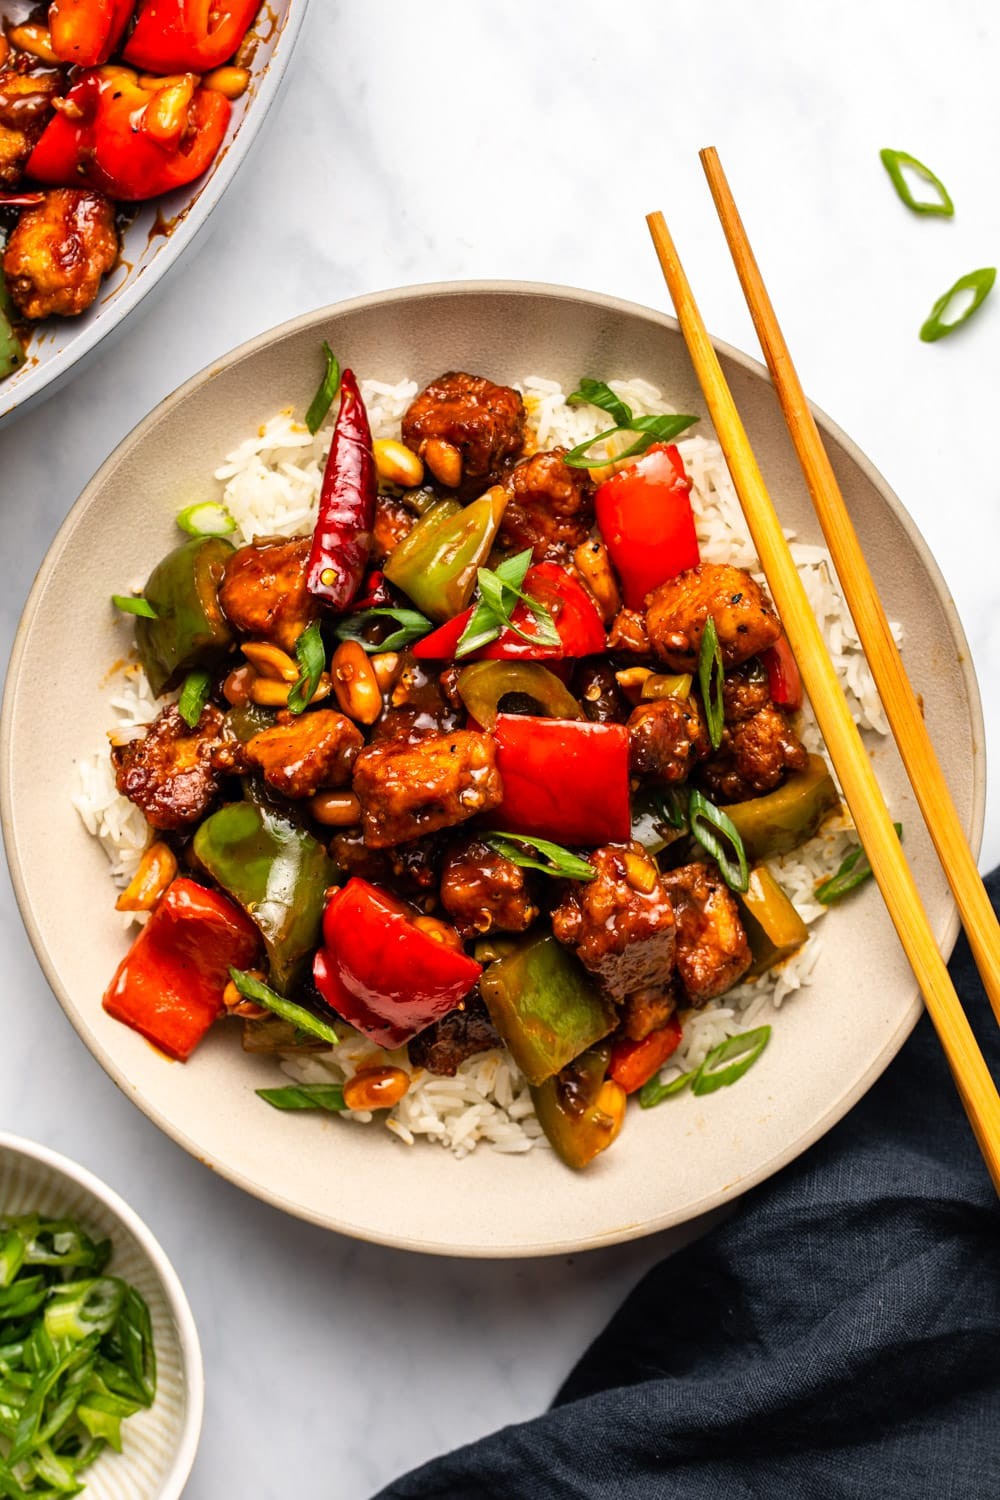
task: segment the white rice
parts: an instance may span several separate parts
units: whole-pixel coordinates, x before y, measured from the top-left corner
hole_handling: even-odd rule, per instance
[[[281,1066],[289,1076],[303,1083],[345,1081],[360,1068],[386,1064],[404,1068],[412,1075],[409,1091],[391,1113],[378,1112],[385,1127],[407,1146],[422,1137],[465,1157],[483,1140],[498,1152],[521,1153],[548,1144],[535,1116],[527,1082],[505,1050],[495,1050],[469,1058],[451,1079],[410,1067],[405,1051],[387,1053],[351,1031],[339,1045],[324,1052],[284,1057]],[[227,457],[205,499],[221,499],[237,523],[236,541],[251,542],[255,536],[305,534],[313,529],[332,423],[313,436],[289,409],[275,415]],[[665,1082],[695,1067],[725,1038],[771,1019],[789,995],[810,984],[823,944],[815,934],[786,964],[685,1017],[683,1042],[662,1075]],[[837,587],[827,551],[786,535],[859,728],[887,733],[884,714],[851,619]],[[700,435],[677,442],[688,472],[702,558],[730,562],[762,576],[719,444]],[[80,762],[75,805],[89,832],[101,840],[116,885],[130,880],[152,835],[139,809],[117,793],[106,750]],[[561,385],[530,375],[521,386],[529,416],[529,449],[573,446],[606,427],[608,418],[588,406],[568,406]],[[827,913],[814,897],[816,883],[837,866],[854,839],[846,817],[795,853],[771,862],[771,870],[808,926]],[[111,705],[117,716],[110,739],[133,738],[160,710],[139,667],[131,664]],[[401,416],[417,391],[416,382],[387,383],[369,380],[360,384],[375,437],[398,437]],[[636,415],[669,411],[656,388],[642,380],[609,382]],[[799,730],[810,749],[823,749],[808,703]],[[347,1112],[343,1118],[367,1125],[374,1118],[370,1112]]]

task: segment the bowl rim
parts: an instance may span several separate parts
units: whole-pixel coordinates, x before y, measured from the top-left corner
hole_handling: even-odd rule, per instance
[[[294,1202],[207,1151],[161,1109],[137,1095],[100,1040],[89,1032],[55,969],[35,921],[13,832],[11,762],[14,686],[19,677],[29,632],[52,571],[92,496],[123,459],[172,409],[220,373],[273,343],[342,315],[416,298],[497,295],[532,296],[586,302],[610,312],[652,320],[671,333],[680,333],[676,319],[658,309],[603,293],[565,285],[509,279],[478,279],[413,284],[366,293],[301,314],[253,337],[203,367],[169,395],[131,429],[94,474],[64,519],[40,566],[24,606],[11,651],[0,717],[0,822],[14,891],[24,926],[45,977],[82,1041],[115,1083],[161,1130],[198,1160],[253,1196],[307,1222],[370,1242],[428,1254],[490,1259],[521,1258],[569,1253],[568,1246],[547,1241],[517,1245],[467,1246],[370,1231],[364,1225],[334,1224],[322,1213]],[[923,1005],[915,979],[910,1006],[859,1079],[810,1128],[734,1184],[726,1181],[678,1215],[667,1211],[643,1222],[620,1225],[573,1243],[572,1254],[639,1238],[704,1214],[740,1196],[806,1151],[858,1102],[894,1058],[922,1013]],[[974,743],[982,750],[986,739],[981,698],[966,634],[941,570],[912,517],[874,464],[822,409],[809,403],[821,432],[839,445],[879,493],[909,537],[937,593],[957,645]],[[973,766],[970,848],[978,858],[985,818],[986,792],[985,754],[979,753]],[[712,337],[711,343],[719,355],[771,384],[766,366],[735,347]],[[957,908],[950,898],[950,915],[941,937],[942,953],[949,955],[961,927]]]
[[[82,1188],[109,1209],[137,1241],[153,1267],[164,1293],[180,1346],[185,1400],[185,1413],[168,1472],[155,1500],[180,1500],[194,1463],[203,1426],[205,1389],[203,1357],[195,1320],[178,1274],[153,1232],[141,1217],[112,1187],[83,1165],[47,1146],[10,1132],[0,1131],[0,1153],[12,1153],[48,1168]]]
[[[288,9],[249,108],[229,144],[201,186],[191,184],[197,195],[179,213],[179,219],[148,267],[141,268],[131,284],[116,297],[106,316],[101,312],[50,359],[10,383],[10,400],[5,399],[4,386],[0,383],[0,423],[59,385],[79,361],[120,328],[130,313],[161,283],[187,248],[197,239],[252,147],[273,104],[293,54],[310,0],[288,0]]]

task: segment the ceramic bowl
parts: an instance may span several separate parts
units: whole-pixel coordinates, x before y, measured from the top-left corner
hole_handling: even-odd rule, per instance
[[[535,372],[573,386],[581,375],[647,377],[682,411],[705,412],[676,323],[659,313],[587,292],[510,282],[413,287],[369,296],[303,316],[248,343],[188,382],[135,429],[91,481],[58,534],[29,597],[14,650],[3,710],[0,768],[5,838],[20,909],[44,971],[81,1038],[128,1096],[179,1143],[243,1187],[288,1211],[349,1234],[424,1251],[487,1256],[569,1252],[625,1239],[686,1220],[745,1191],[815,1141],[864,1093],[897,1051],[921,1009],[916,988],[874,886],[825,917],[815,983],[783,1007],[768,1051],[739,1084],[700,1099],[685,1095],[654,1111],[631,1111],[621,1140],[581,1175],[568,1171],[549,1151],[508,1158],[482,1147],[461,1163],[437,1146],[404,1147],[385,1130],[271,1111],[253,1092],[276,1081],[274,1062],[243,1056],[230,1028],[217,1027],[187,1066],[171,1065],[101,1010],[101,996],[125,947],[104,855],[70,806],[76,759],[104,745],[122,633],[106,601],[174,545],[177,508],[212,493],[211,471],[263,419],[286,405],[304,411],[320,367],[323,338],[363,377],[427,380],[446,369],[471,369],[504,381]],[[985,808],[981,711],[964,636],[935,563],[899,501],[851,442],[821,416],[831,456],[890,617],[903,623],[906,653],[935,740],[949,746],[949,772],[963,824],[977,846]],[[766,373],[744,355],[720,346],[723,364],[783,521],[805,539],[820,538]],[[949,949],[957,930],[955,912],[891,742],[880,741],[871,752],[898,819],[939,943]]]
[[[87,354],[121,326],[126,317],[151,292],[197,236],[246,157],[278,92],[305,14],[308,0],[272,0],[263,5],[252,30],[258,39],[251,66],[251,82],[247,91],[234,105],[227,136],[208,173],[189,186],[141,206],[123,234],[120,258],[93,305],[78,318],[51,318],[38,325],[29,342],[26,362],[18,372],[0,383],[0,422],[33,400],[50,393]]]
[[[123,1425],[123,1450],[120,1455],[106,1450],[86,1472],[86,1500],[179,1500],[194,1462],[203,1418],[204,1382],[201,1352],[193,1317],[177,1274],[151,1231],[117,1193],[90,1172],[64,1156],[14,1135],[0,1133],[0,1216],[38,1212],[44,1216],[76,1218],[94,1238],[111,1237],[113,1250],[108,1272],[134,1284],[149,1304],[157,1363],[157,1395],[152,1407],[129,1418]]]

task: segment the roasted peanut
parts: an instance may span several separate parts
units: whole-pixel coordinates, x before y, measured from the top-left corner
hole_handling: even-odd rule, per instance
[[[621,607],[620,591],[612,570],[607,550],[602,540],[593,538],[574,549],[573,558],[577,570],[593,596],[606,626],[612,621]]]
[[[249,690],[250,699],[262,707],[287,707],[291,683],[255,676]],[[329,696],[332,690],[331,680],[327,674],[322,673],[310,703],[321,701]]]
[[[221,93],[229,100],[234,100],[242,96],[249,86],[251,75],[247,68],[225,65],[206,74],[202,79],[202,87]]]
[[[424,464],[419,456],[400,442],[392,439],[376,439],[373,444],[373,452],[378,476],[383,482],[407,489],[420,486],[424,476]]]
[[[339,707],[344,714],[362,724],[371,725],[379,716],[383,707],[381,690],[374,670],[364,649],[358,641],[348,640],[340,643],[331,660],[331,679]]]
[[[226,984],[223,993],[223,1000],[227,1013],[245,1019],[259,1020],[271,1015],[270,1011],[242,995],[233,981],[229,980]],[[252,977],[264,981],[264,974],[259,971],[247,971]]]
[[[384,693],[388,692],[394,685],[401,669],[402,659],[398,653],[394,652],[374,653],[369,659],[380,689]]]
[[[452,488],[457,488],[461,482],[462,474],[462,459],[460,451],[453,445],[440,439],[429,438],[421,446],[421,454],[429,470],[440,483]]]
[[[269,642],[246,642],[241,646],[241,650],[260,676],[293,684],[299,678],[299,670],[297,665],[289,655],[279,647]]]
[[[356,825],[361,819],[361,808],[359,798],[349,790],[327,790],[316,793],[310,800],[308,805],[311,815],[316,821],[326,826],[337,827],[348,827]]]
[[[59,59],[53,49],[49,28],[37,23],[29,22],[10,29],[7,35],[10,45],[17,50],[23,51],[50,65],[59,65]]]
[[[251,700],[251,689],[253,684],[257,679],[257,674],[254,668],[248,665],[243,665],[230,672],[223,683],[222,692],[227,701],[234,706],[242,706]]]
[[[121,893],[115,904],[116,910],[126,912],[150,911],[164,894],[177,872],[177,860],[172,850],[163,841],[155,841],[145,850],[133,879]]]
[[[463,944],[456,929],[449,924],[443,922],[433,916],[420,916],[413,918],[412,925],[436,942],[459,951],[463,951]]]
[[[180,138],[187,126],[189,110],[197,82],[197,75],[185,74],[175,81],[171,81],[156,90],[143,112],[145,129],[155,139],[163,143],[172,143]]]
[[[360,1070],[344,1084],[343,1090],[345,1107],[350,1110],[390,1109],[407,1093],[410,1082],[409,1075],[402,1069],[394,1067],[370,1067]]]

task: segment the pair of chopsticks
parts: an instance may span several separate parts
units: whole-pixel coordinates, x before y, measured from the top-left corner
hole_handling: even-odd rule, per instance
[[[761,563],[861,841],[904,950],[917,980],[993,1183],[1000,1194],[1000,1097],[976,1042],[930,928],[928,918],[728,386],[661,212],[646,217],[684,338]],[[775,315],[715,149],[700,152],[713,198],[820,523],[907,773],[957,903],[976,964],[998,1020],[1000,1016],[1000,932],[837,482]]]

